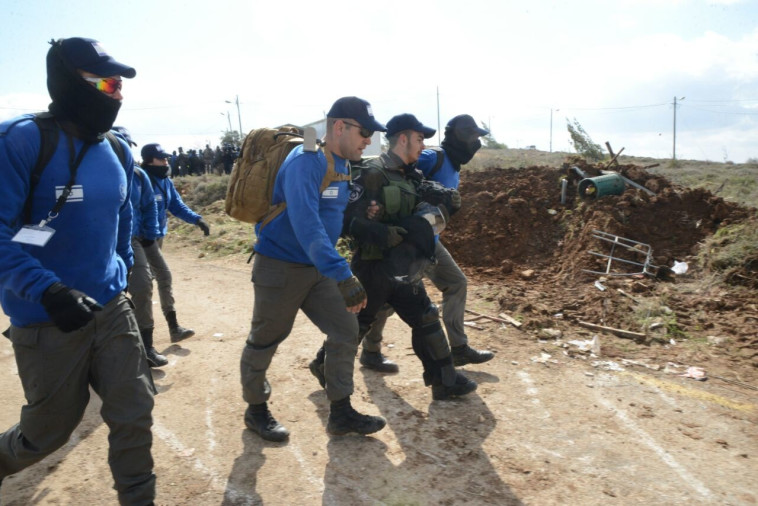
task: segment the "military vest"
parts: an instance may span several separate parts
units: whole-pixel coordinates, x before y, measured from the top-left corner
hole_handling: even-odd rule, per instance
[[[411,215],[415,209],[418,199],[414,182],[406,178],[403,172],[395,170],[389,170],[382,165],[379,158],[368,160],[361,169],[365,177],[372,171],[377,171],[383,179],[383,185],[378,193],[378,201],[384,208],[384,213],[381,222],[390,225],[397,224],[402,219]],[[378,260],[383,258],[382,251],[377,245],[363,245],[361,249],[361,259],[366,260]],[[372,179],[380,176],[375,173],[370,175]]]

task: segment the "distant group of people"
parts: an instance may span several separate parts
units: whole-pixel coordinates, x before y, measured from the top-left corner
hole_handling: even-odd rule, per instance
[[[183,147],[178,147],[178,151],[173,151],[169,157],[168,160],[172,175],[181,176],[208,174],[214,173],[219,174],[231,174],[234,161],[239,156],[239,149],[236,145],[227,143],[222,147],[217,145],[214,150],[208,143],[203,150],[190,149],[185,153]]]
[[[141,147],[142,164],[136,166],[129,147],[136,144],[124,127],[113,127],[121,104],[122,78],[135,78],[135,69],[115,60],[93,39],[71,38],[52,41],[47,57],[48,88],[52,101],[47,113],[28,115],[0,124],[0,196],[0,304],[12,323],[6,334],[12,342],[26,401],[19,423],[0,435],[0,481],[49,455],[65,443],[82,418],[91,386],[102,400],[101,414],[109,429],[109,461],[120,504],[147,505],[155,501],[151,425],[155,391],[150,370],[168,362],[153,345],[152,282],[155,278],[171,342],[185,340],[195,332],[178,325],[170,271],[161,252],[168,212],[210,234],[210,226],[182,201],[168,175],[197,174],[188,159],[176,162],[159,144],[149,143]],[[393,310],[411,328],[411,343],[434,401],[469,395],[478,387],[455,366],[487,362],[494,354],[470,347],[463,326],[467,279],[438,237],[462,203],[458,188],[460,170],[481,146],[479,138],[488,133],[465,114],[449,120],[440,150],[425,149],[424,141],[436,133],[408,112],[394,116],[385,125],[376,120],[369,102],[356,97],[342,97],[328,111],[325,138],[318,149],[294,148],[281,167],[274,183],[272,203],[287,205],[277,217],[257,226],[252,278],[254,293],[251,328],[240,361],[245,426],[268,441],[285,441],[290,433],[267,408],[272,389],[266,374],[279,344],[288,336],[300,309],[326,336],[309,367],[331,403],[326,431],[334,435],[375,433],[387,425],[383,417],[360,413],[352,407],[353,375],[359,344],[363,339],[362,366],[381,372],[398,372],[398,366],[381,353],[382,329]],[[375,131],[386,133],[390,151],[376,158],[362,158]],[[427,277],[443,294],[442,318],[425,291],[422,277]],[[339,236],[351,237],[355,246],[350,264],[335,248]],[[203,152],[203,174],[209,169]]]

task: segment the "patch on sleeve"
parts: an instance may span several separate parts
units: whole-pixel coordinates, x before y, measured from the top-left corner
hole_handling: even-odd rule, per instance
[[[364,192],[364,191],[363,187],[359,185],[354,183],[351,191],[349,197],[349,203],[352,203],[360,199]]]
[[[339,188],[337,187],[327,187],[322,193],[322,198],[329,198],[333,199],[338,197],[339,195]]]

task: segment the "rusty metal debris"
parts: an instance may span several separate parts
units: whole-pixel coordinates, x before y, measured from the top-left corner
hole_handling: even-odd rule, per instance
[[[600,275],[615,276],[626,276],[643,275],[655,276],[658,268],[652,264],[652,249],[650,245],[594,229],[592,237],[600,240],[602,244],[609,245],[610,249],[608,254],[591,250],[587,253],[606,259],[604,271],[598,271],[583,269],[584,272]],[[622,258],[619,253],[627,253],[627,258]]]

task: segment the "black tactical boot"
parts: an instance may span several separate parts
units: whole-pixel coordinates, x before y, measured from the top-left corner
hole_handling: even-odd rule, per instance
[[[366,415],[357,412],[350,404],[350,397],[337,401],[331,402],[330,412],[327,425],[327,431],[334,435],[344,435],[352,433],[362,434],[364,435],[374,433],[385,427],[386,421],[383,417]]]
[[[486,362],[494,358],[494,354],[491,351],[479,350],[474,349],[467,345],[456,346],[451,348],[454,366],[461,366],[469,364],[477,364]]]
[[[257,433],[265,440],[276,442],[281,442],[286,440],[289,435],[289,431],[276,420],[268,409],[265,402],[260,404],[250,404],[246,410],[244,418],[246,427],[252,431]]]
[[[195,335],[194,330],[180,326],[177,321],[176,311],[170,311],[165,313],[166,320],[168,324],[170,335],[170,339],[172,343],[175,343]]]
[[[169,363],[167,358],[159,353],[157,351],[153,346],[153,333],[154,329],[152,327],[139,330],[140,334],[146,354],[148,364],[151,368],[164,366]]]
[[[435,381],[432,386],[433,400],[447,400],[468,394],[476,390],[477,386],[477,383],[467,378],[461,373],[456,371],[455,380],[454,384],[447,386],[440,381]]]
[[[148,365],[152,368],[160,367],[164,366],[168,364],[168,359],[163,355],[157,352],[157,350],[153,347],[146,350],[146,354]]]
[[[380,352],[369,352],[364,349],[361,353],[360,362],[366,368],[385,373],[395,373],[399,371],[399,368],[397,364],[383,356]]]
[[[310,362],[309,367],[310,370],[313,375],[318,381],[321,387],[325,389],[324,359],[325,361],[325,349],[323,345],[318,351],[316,358]]]

